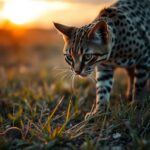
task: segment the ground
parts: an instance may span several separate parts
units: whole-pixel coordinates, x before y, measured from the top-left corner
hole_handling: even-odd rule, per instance
[[[86,150],[97,149],[106,149],[119,150],[126,149],[130,150],[134,149],[139,150],[144,149],[149,149],[150,143],[150,114],[149,109],[150,105],[147,100],[145,103],[145,107],[138,109],[130,104],[130,102],[125,100],[122,93],[123,89],[121,90],[117,87],[124,87],[126,82],[125,75],[115,75],[121,78],[120,82],[116,81],[111,99],[111,106],[108,112],[99,114],[88,120],[84,120],[84,115],[89,111],[95,99],[95,92],[94,84],[89,80],[77,80],[73,91],[71,88],[70,83],[68,80],[60,80],[60,75],[53,77],[52,70],[46,69],[42,69],[38,71],[40,72],[23,74],[16,70],[12,73],[8,70],[5,75],[8,79],[3,79],[0,89],[0,128],[1,132],[0,145],[0,149],[37,149],[35,148],[44,149],[74,149],[82,149]]]
[[[52,36],[50,40],[47,39],[47,43],[51,41],[50,45],[43,44],[39,44],[41,37],[44,37],[47,32],[39,36],[36,31],[36,35],[31,37],[38,37],[40,38],[32,45],[34,38],[28,38],[31,43],[28,47],[28,51],[24,50],[25,51],[5,51],[0,48],[0,119],[0,149],[18,150],[22,149],[27,150],[37,149],[41,150],[45,149],[60,150],[129,150],[148,150],[150,146],[150,107],[149,98],[143,100],[145,105],[141,108],[138,108],[125,99],[124,94],[127,84],[127,78],[123,70],[118,70],[115,76],[115,82],[112,93],[111,98],[110,108],[107,112],[98,114],[87,120],[84,119],[85,114],[90,111],[95,100],[95,81],[76,78],[74,86],[73,88],[69,73],[67,76],[67,70],[65,70],[64,65],[62,51],[59,50],[63,45],[57,44],[58,40]],[[19,43],[14,46],[14,50],[20,43]],[[9,48],[2,46],[6,50]]]

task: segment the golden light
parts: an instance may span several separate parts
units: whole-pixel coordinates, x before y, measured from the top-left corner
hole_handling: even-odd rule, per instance
[[[11,21],[12,23],[20,25],[22,24],[26,24],[31,22],[35,20],[41,16],[48,11],[60,10],[69,7],[69,4],[61,2],[48,2],[40,0],[39,1],[31,0],[8,0],[10,1],[6,1],[2,12],[4,18],[5,18]]]

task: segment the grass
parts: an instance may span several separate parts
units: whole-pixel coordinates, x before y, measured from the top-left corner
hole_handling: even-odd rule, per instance
[[[148,150],[150,146],[150,104],[147,99],[143,108],[138,109],[125,100],[122,93],[123,89],[125,86],[126,81],[121,80],[116,82],[111,99],[111,110],[104,113],[97,114],[90,119],[84,120],[85,114],[90,111],[92,104],[95,99],[95,85],[88,81],[76,81],[75,89],[73,93],[70,85],[71,84],[63,80],[62,81],[54,78],[50,71],[42,69],[38,72],[34,73],[21,74],[17,72],[10,73],[10,71],[6,72],[5,78],[0,80],[0,149],[7,149],[16,150],[23,149],[28,150],[37,149],[70,150],[79,150],[77,149],[87,150]]]

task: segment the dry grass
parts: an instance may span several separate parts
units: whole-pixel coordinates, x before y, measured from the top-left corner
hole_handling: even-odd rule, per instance
[[[90,119],[84,120],[85,115],[90,109],[95,98],[95,89],[93,84],[89,81],[76,81],[75,89],[73,94],[69,83],[64,80],[62,81],[57,78],[54,78],[49,69],[43,69],[38,71],[40,72],[21,74],[15,71],[12,75],[8,70],[5,74],[6,77],[1,81],[0,88],[0,142],[0,149],[68,149],[99,150],[109,150],[107,149],[116,150],[123,150],[125,149],[130,150],[137,149],[135,150],[149,149],[150,143],[150,110],[149,112],[150,105],[147,99],[144,108],[138,109],[125,100],[122,94],[125,88],[126,78],[124,81],[125,76],[119,75],[121,82],[116,81],[111,100],[111,110],[107,112],[97,114]],[[121,89],[118,87],[124,87]]]
[[[149,98],[145,100],[144,108],[138,109],[135,106],[130,105],[130,102],[127,102],[123,96],[127,85],[126,77],[121,69],[121,71],[119,70],[118,73],[116,74],[115,83],[111,98],[110,110],[104,113],[99,113],[87,120],[83,120],[86,113],[90,111],[95,100],[95,85],[89,80],[75,80],[75,87],[74,90],[71,89],[71,83],[69,79],[69,74],[66,76],[67,71],[58,69],[57,71],[51,68],[54,68],[54,66],[59,66],[64,64],[63,57],[62,55],[58,55],[62,53],[60,50],[62,46],[62,41],[55,33],[49,34],[48,31],[29,31],[23,39],[19,41],[10,37],[10,41],[13,44],[12,49],[9,49],[8,43],[6,43],[5,47],[0,47],[0,149],[20,150],[20,149],[25,149],[25,150],[35,149],[43,150],[43,149],[52,149],[53,150],[59,149],[63,150],[77,150],[82,149],[82,150],[149,150],[150,147],[150,103],[149,103]],[[0,45],[6,42],[9,42],[8,35],[4,37],[2,34],[1,38],[4,39],[5,42],[1,41]],[[13,51],[13,49],[16,50],[16,46],[19,44],[20,46],[22,42],[22,46],[20,51]],[[5,48],[7,51],[2,50],[1,48]],[[15,42],[17,45],[14,45],[13,42]]]

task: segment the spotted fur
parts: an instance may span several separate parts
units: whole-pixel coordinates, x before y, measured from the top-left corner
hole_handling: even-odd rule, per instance
[[[86,76],[92,73],[96,66],[96,96],[97,94],[96,103],[96,107],[93,113],[96,113],[101,107],[108,104],[113,83],[113,78],[114,70],[118,67],[126,68],[129,74],[131,86],[128,90],[128,95],[131,95],[134,101],[141,101],[147,90],[147,81],[149,76],[150,60],[150,1],[148,0],[129,0],[119,0],[119,1],[107,8],[102,10],[93,22],[80,28],[70,27],[56,23],[54,23],[55,27],[62,33],[65,41],[64,51],[65,58],[67,62],[71,67],[74,73],[81,76]]]

